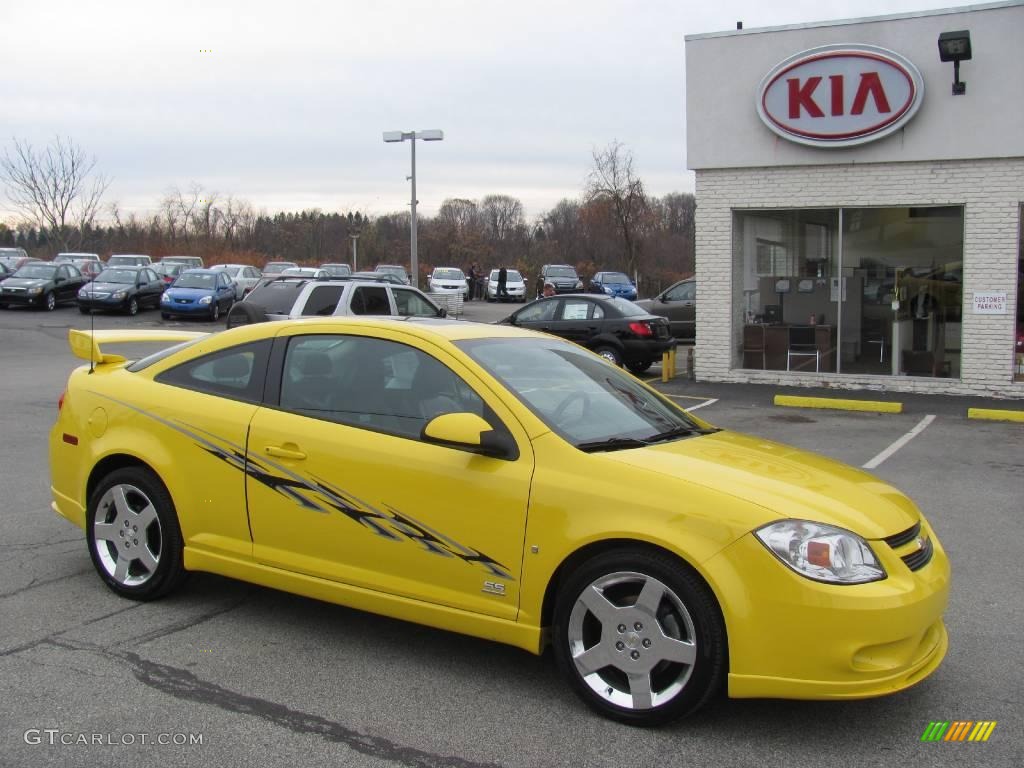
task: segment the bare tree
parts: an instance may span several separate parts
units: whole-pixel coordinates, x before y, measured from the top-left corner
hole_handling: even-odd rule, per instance
[[[15,138],[13,153],[6,151],[0,161],[0,178],[6,183],[8,199],[20,213],[39,228],[47,230],[57,242],[61,250],[69,250],[71,241],[80,242],[84,228],[93,225],[103,195],[110,183],[108,178],[95,172],[96,157],[87,157],[84,151],[70,139],[58,136],[44,149],[37,152],[29,142]]]
[[[593,151],[594,166],[587,178],[585,193],[588,202],[603,201],[609,206],[621,236],[623,245],[623,259],[626,272],[631,275],[636,269],[639,256],[639,230],[648,212],[648,203],[642,183],[634,174],[632,153],[616,140],[603,149]]]

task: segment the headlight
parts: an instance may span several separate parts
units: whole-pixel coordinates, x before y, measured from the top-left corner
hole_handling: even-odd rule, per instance
[[[77,294],[79,298],[89,298],[89,291],[87,287],[81,287]]]
[[[760,541],[785,564],[801,575],[814,580],[842,584],[858,584],[884,579],[886,574],[867,542],[859,536],[847,530],[827,525],[801,520],[783,520],[758,529],[755,534]]]
[[[603,289],[604,293],[608,294],[612,294],[613,293],[613,289],[609,286],[604,286]]]
[[[171,301],[171,297],[166,293],[163,293],[160,299],[161,303],[168,303]]]
[[[213,298],[212,296],[203,296],[198,300],[198,304],[203,305],[207,305],[211,303]]]
[[[41,293],[43,289],[39,286],[31,287],[26,290],[27,295],[37,295]]]
[[[116,300],[121,300],[127,297],[127,290],[121,290],[113,293],[112,298]]]

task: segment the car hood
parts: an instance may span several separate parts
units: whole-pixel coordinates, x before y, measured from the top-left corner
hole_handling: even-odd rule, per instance
[[[19,278],[11,277],[3,281],[4,287],[12,287],[29,288],[45,286],[51,284],[50,280],[35,278]]]
[[[740,498],[766,509],[765,523],[782,518],[797,518],[835,525],[852,531],[868,539],[879,539],[907,530],[920,520],[920,513],[915,504],[904,494],[871,474],[822,456],[756,437],[723,430],[710,435],[679,440],[646,448],[606,453],[608,459],[676,478],[685,478],[690,482]]]
[[[128,291],[135,288],[134,284],[103,282],[94,281],[84,286],[89,292],[93,291],[100,292],[114,292],[122,290]]]
[[[164,292],[172,298],[195,299],[201,298],[207,296],[213,295],[214,290],[206,288],[193,288],[171,287]]]

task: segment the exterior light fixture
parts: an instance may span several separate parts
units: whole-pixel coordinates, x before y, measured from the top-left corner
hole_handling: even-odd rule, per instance
[[[443,131],[438,129],[431,129],[418,131],[387,131],[383,133],[383,142],[388,143],[396,143],[408,140],[411,145],[411,174],[408,178],[411,182],[411,215],[410,226],[411,230],[410,261],[411,280],[414,287],[418,287],[417,219],[416,178],[416,140],[431,141],[440,141],[444,139]]]
[[[959,66],[961,61],[970,60],[972,56],[971,44],[969,30],[945,32],[939,34],[938,43],[940,61],[945,62],[950,61],[954,62],[954,81],[952,85],[952,95],[963,95],[966,90],[966,83],[960,81]]]

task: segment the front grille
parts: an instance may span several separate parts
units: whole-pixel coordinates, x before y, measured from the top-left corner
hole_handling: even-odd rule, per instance
[[[931,559],[934,551],[931,540],[926,538],[920,550],[901,558],[911,571],[915,571],[920,569],[926,565]]]
[[[180,304],[188,304],[192,303],[191,300],[187,299],[175,299],[175,303]]]
[[[909,543],[915,539],[920,533],[920,521],[910,528],[902,532],[883,539],[891,548],[896,549]]]

